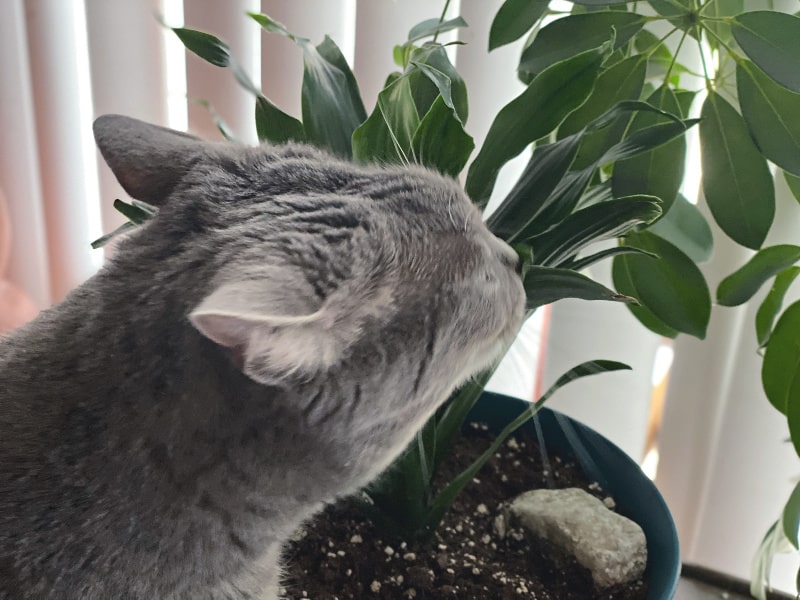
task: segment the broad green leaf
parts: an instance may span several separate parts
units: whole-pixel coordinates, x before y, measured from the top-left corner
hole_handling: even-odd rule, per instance
[[[774,321],[782,307],[783,301],[788,290],[791,285],[800,273],[800,267],[792,266],[778,273],[770,290],[758,309],[755,320],[757,339],[760,347],[766,345],[770,337]]]
[[[795,92],[800,92],[800,31],[800,18],[784,13],[766,10],[741,13],[733,17],[731,28],[736,41],[749,58],[769,76],[783,86]]]
[[[409,61],[418,69],[409,71],[411,87],[417,108],[418,114],[425,114],[440,93],[446,104],[455,110],[458,117],[462,123],[466,124],[468,115],[468,104],[466,84],[461,76],[451,63],[444,47],[437,44],[429,44],[414,50],[409,57]]]
[[[682,135],[663,145],[633,158],[618,161],[614,166],[612,181],[612,189],[616,197],[620,197],[638,194],[654,195],[662,200],[664,212],[667,212],[674,202],[683,179],[686,150],[686,141]],[[668,86],[662,86],[647,99],[648,103],[674,114],[680,114],[681,111],[673,92]],[[629,131],[635,132],[667,121],[666,117],[646,112],[640,112],[633,119]]]
[[[335,44],[327,36],[324,42],[315,48],[312,44],[305,42],[301,44],[304,52],[304,74],[301,95],[301,104],[304,129],[308,141],[316,145],[327,148],[339,156],[348,157],[352,155],[351,142],[353,131],[367,118],[353,75]],[[329,56],[347,70],[345,71],[325,57]]]
[[[530,219],[518,233],[519,239],[529,239],[548,231],[572,213],[580,200],[584,195],[595,173],[596,169],[594,165],[579,171],[568,171],[557,184],[554,190],[550,193],[534,218]]]
[[[474,143],[472,137],[466,133],[463,126],[452,108],[448,107],[440,94],[428,112],[421,121],[414,134],[412,141],[412,150],[419,164],[425,165],[456,178],[464,167],[474,147]]]
[[[575,135],[554,143],[537,146],[528,164],[507,196],[486,220],[487,225],[494,234],[507,241],[514,241],[518,236],[537,216],[542,209],[547,207],[547,201],[570,167],[577,152],[581,136]]]
[[[658,335],[674,339],[680,333],[675,329],[669,326],[660,319],[648,308],[644,304],[628,304],[628,308],[634,316],[638,320],[648,329]],[[626,262],[622,260],[624,256],[614,257],[612,268],[612,277],[614,285],[618,292],[629,296],[636,297],[638,293],[633,281],[631,273]],[[654,261],[658,261],[658,256],[649,253],[644,256]]]
[[[633,56],[618,63],[600,74],[597,79],[593,92],[587,101],[566,118],[559,128],[557,137],[562,138],[579,131],[589,123],[620,102],[626,100],[638,100],[643,87],[646,68],[646,60],[641,56]],[[625,129],[623,129],[614,141],[618,141]]]
[[[784,508],[781,519],[782,526],[784,534],[789,542],[793,545],[795,549],[799,549],[798,538],[798,529],[800,529],[800,483],[798,483],[793,490]]]
[[[500,8],[495,16],[491,26],[489,38],[489,51],[515,41],[528,32],[547,10],[549,0],[506,0]]]
[[[788,172],[784,171],[784,177],[787,184],[792,194],[799,203],[800,201],[800,177],[795,176]]]
[[[632,36],[640,30],[647,20],[645,16],[634,13],[609,11],[586,14],[571,15],[555,20],[541,29],[532,42],[523,52],[518,69],[519,77],[526,83],[545,69],[558,62],[566,59],[579,52],[599,47],[609,40],[614,39],[614,49],[620,48],[629,41]]]
[[[744,12],[744,0],[712,0],[703,8],[702,15],[715,20],[704,19],[703,22],[706,27],[716,34],[707,36],[707,40],[711,48],[717,50],[720,45],[719,39],[724,43],[729,45],[733,37],[730,24],[719,18],[737,15]]]
[[[788,245],[777,245],[761,249],[742,267],[721,281],[717,290],[717,302],[724,306],[736,306],[744,303],[754,296],[765,282],[780,272],[800,261],[800,246]]]
[[[789,419],[791,437],[794,444],[798,448],[797,410],[800,403],[800,302],[795,302],[786,309],[779,319],[769,339],[764,355],[762,367],[762,385],[769,401],[776,409],[787,416],[790,409],[794,412]],[[795,426],[792,432],[793,421]]]
[[[424,38],[447,32],[459,28],[468,27],[467,22],[460,16],[442,22],[437,18],[428,19],[417,24],[409,31],[407,42],[414,42]]]
[[[736,72],[738,95],[742,113],[751,135],[765,157],[783,169],[800,177],[800,121],[797,117],[800,112],[800,95],[792,92],[776,83],[753,64],[744,60],[738,63]]]
[[[604,55],[604,49],[600,48],[584,52],[550,67],[538,75],[530,84],[523,93],[501,109],[490,128],[485,141],[469,170],[465,187],[470,197],[480,206],[484,206],[490,195],[501,167],[509,160],[523,151],[528,144],[543,137],[558,127],[565,117],[589,98]]]
[[[266,141],[277,144],[293,141],[301,142],[305,141],[305,134],[303,124],[298,120],[283,112],[264,96],[259,94],[256,98],[255,111],[255,120],[257,135],[260,141]]]
[[[584,248],[594,242],[618,237],[637,226],[651,222],[661,215],[660,201],[656,198],[645,196],[640,196],[613,200],[589,206],[573,213],[552,229],[531,241],[535,263],[544,266],[561,266],[571,260]]]
[[[775,195],[773,179],[766,161],[753,142],[742,117],[726,100],[712,90],[708,94],[701,111],[700,136],[704,194],[713,217],[722,230],[737,243],[752,249],[757,249],[761,247],[772,224],[775,212]]]
[[[498,434],[488,449],[482,454],[466,469],[452,480],[448,484],[436,497],[432,503],[427,528],[431,530],[438,526],[442,518],[453,502],[467,484],[471,482],[481,468],[494,454],[512,433],[527,422],[545,403],[560,388],[574,380],[591,375],[621,370],[630,370],[629,366],[615,361],[597,360],[583,363],[571,369],[558,378],[555,384],[548,389],[542,397],[528,407]]]
[[[648,230],[675,245],[696,263],[703,263],[710,258],[713,248],[713,237],[711,229],[705,218],[696,206],[679,194],[669,211],[659,220],[648,228]]]
[[[596,163],[605,164],[622,161],[629,158],[635,157],[641,153],[655,149],[685,134],[686,130],[698,123],[700,119],[689,119],[682,121],[672,121],[653,125],[644,129],[637,130],[629,134],[620,142],[611,147]]]
[[[352,142],[354,158],[363,162],[394,163],[406,164],[413,162],[412,147],[413,136],[420,122],[411,91],[408,76],[403,76],[396,79],[379,93],[375,108],[370,116],[353,134]]]
[[[192,29],[182,28],[171,28],[186,48],[204,60],[216,66],[223,67],[229,67],[231,63],[230,47],[218,38],[210,34]]]
[[[523,283],[526,291],[528,311],[564,298],[574,298],[586,300],[598,300],[636,303],[635,299],[615,292],[587,277],[572,270],[537,266],[530,266]]]
[[[652,233],[643,232],[630,234],[625,238],[625,243],[657,255],[660,259],[656,260],[637,255],[626,255],[615,258],[615,263],[619,263],[619,268],[624,269],[635,291],[634,296],[660,320],[672,329],[704,339],[711,311],[711,301],[708,286],[702,274],[693,261],[675,246]]]

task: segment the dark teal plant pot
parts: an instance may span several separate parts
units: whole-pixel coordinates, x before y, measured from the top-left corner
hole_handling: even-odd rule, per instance
[[[548,453],[576,461],[589,478],[597,482],[615,499],[618,512],[638,523],[643,530],[647,539],[648,557],[645,579],[648,584],[650,600],[670,600],[675,594],[681,570],[679,543],[674,523],[666,503],[657,488],[632,459],[618,447],[590,428],[562,414],[544,407],[538,415],[543,437]],[[486,392],[481,396],[467,420],[484,422],[498,432],[524,410],[528,403],[508,396]],[[529,420],[523,427],[536,437],[535,424]]]

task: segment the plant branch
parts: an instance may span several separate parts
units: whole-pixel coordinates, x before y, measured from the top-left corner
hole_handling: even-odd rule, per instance
[[[686,38],[689,30],[684,30],[680,40],[674,54],[671,62],[668,69],[665,75],[664,81],[664,85],[667,85],[673,68],[677,60],[679,53]]]
[[[441,14],[439,20],[440,26],[444,21],[451,2],[451,0],[446,0]],[[434,35],[433,39],[433,43],[436,43],[438,36],[439,32],[438,28]]]
[[[740,55],[731,48],[729,44],[724,41],[714,30],[706,26],[701,23],[701,25],[706,32],[714,36],[720,44],[720,45],[724,47],[732,59],[738,62],[744,59]]]
[[[698,48],[703,69],[703,74],[705,79],[707,91],[712,89],[711,80],[708,71],[704,53],[702,44],[700,40],[701,39],[697,39]]]

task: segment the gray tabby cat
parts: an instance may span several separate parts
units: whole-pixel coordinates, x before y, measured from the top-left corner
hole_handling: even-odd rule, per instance
[[[110,265],[32,323],[0,340],[0,599],[229,599],[277,597],[280,547],[304,521],[329,501],[359,489],[384,469],[456,385],[500,357],[520,326],[524,300],[513,250],[487,232],[478,213],[454,182],[423,169],[356,166],[302,145],[250,148],[210,142],[120,116],[103,116],[95,122],[95,136],[104,157],[129,195],[160,207],[159,215],[121,243]]]

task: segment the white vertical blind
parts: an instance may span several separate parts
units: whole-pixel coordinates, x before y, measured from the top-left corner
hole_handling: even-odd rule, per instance
[[[49,256],[51,290],[54,300],[60,300],[72,289],[94,273],[95,267],[86,246],[100,235],[100,227],[93,217],[96,213],[96,194],[89,194],[90,178],[95,172],[88,167],[84,141],[90,134],[91,116],[87,87],[80,84],[88,82],[81,72],[87,70],[86,53],[64,52],[64,48],[85,48],[85,39],[79,39],[83,22],[82,2],[63,2],[59,0],[27,0],[26,11],[37,135],[47,237],[50,243]]]
[[[213,139],[221,137],[208,110],[194,100],[205,100],[211,104],[241,141],[254,145],[257,141],[253,118],[255,101],[251,93],[236,85],[229,70],[211,65],[194,55],[189,55],[186,59],[189,130],[205,138]],[[217,0],[190,0],[184,3],[184,19],[186,27],[203,31],[210,31],[229,44],[234,58],[251,78],[257,87],[260,83],[259,27],[244,13],[260,11],[260,0],[231,0],[224,2]]]
[[[166,32],[157,20],[157,16],[163,14],[162,0],[85,0],[94,111],[95,115],[120,113],[162,125],[167,125],[167,93],[164,44]],[[113,199],[127,197],[103,161],[99,158],[100,190],[103,230],[108,233],[125,221],[112,207]]]
[[[7,199],[10,219],[16,233],[12,236],[11,259],[8,276],[42,308],[51,302],[48,264],[35,126],[33,95],[30,78],[28,49],[23,0],[7,0],[0,8],[0,115],[0,129],[3,133],[0,143],[0,185]]]

